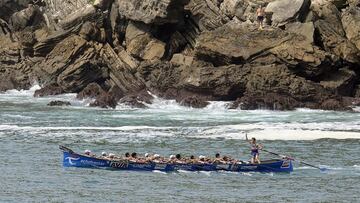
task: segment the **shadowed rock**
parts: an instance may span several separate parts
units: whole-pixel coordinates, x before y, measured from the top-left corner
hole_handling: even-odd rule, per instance
[[[72,104],[70,102],[66,101],[61,101],[57,100],[56,101],[52,101],[46,105],[50,106],[69,106]]]

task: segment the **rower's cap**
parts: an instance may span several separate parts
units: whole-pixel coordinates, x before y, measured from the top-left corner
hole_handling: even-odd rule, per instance
[[[170,159],[174,159],[175,157],[175,155],[170,155]]]
[[[159,154],[155,154],[154,157],[155,158],[159,158],[161,156]]]
[[[109,157],[112,158],[114,158],[115,154],[111,153],[109,153]]]
[[[90,154],[92,152],[90,150],[86,149],[84,153],[86,154]]]
[[[145,157],[149,157],[149,153],[145,153]]]
[[[201,156],[200,154],[199,159],[205,159],[206,157],[202,155]]]
[[[106,156],[107,154],[104,150],[101,154],[102,156]]]

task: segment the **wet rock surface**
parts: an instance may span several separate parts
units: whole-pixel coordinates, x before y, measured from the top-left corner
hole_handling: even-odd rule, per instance
[[[29,88],[36,80],[43,88],[36,91],[34,96],[47,96],[68,93],[78,93],[77,99],[92,99],[90,106],[105,108],[114,108],[120,103],[143,109],[152,102],[152,94],[168,99],[174,99],[182,105],[197,108],[205,108],[210,100],[233,101],[232,108],[252,109],[263,108],[277,110],[291,110],[299,107],[316,108],[331,110],[348,110],[348,106],[357,104],[355,97],[359,97],[359,69],[360,65],[359,24],[359,8],[356,0],[265,0],[261,1],[249,0],[224,1],[212,0],[168,0],[164,1],[96,0],[92,5],[88,0],[63,1],[53,4],[52,0],[36,1],[0,1],[0,91]],[[255,11],[261,5],[266,8],[265,30],[258,30]]]

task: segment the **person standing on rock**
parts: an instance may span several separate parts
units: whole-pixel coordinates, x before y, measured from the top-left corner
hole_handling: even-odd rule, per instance
[[[263,23],[265,16],[265,7],[264,9],[263,5],[260,5],[256,12],[258,24],[259,26],[259,30],[263,30]]]

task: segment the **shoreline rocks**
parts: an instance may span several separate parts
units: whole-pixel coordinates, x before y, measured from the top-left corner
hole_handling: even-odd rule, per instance
[[[119,102],[139,108],[146,108],[147,104],[151,104],[153,97],[148,91],[166,99],[174,99],[181,105],[197,108],[205,108],[210,100],[219,101],[233,101],[232,108],[252,109],[265,108],[276,110],[290,110],[301,107],[334,110],[348,110],[348,106],[358,103],[360,80],[360,52],[359,17],[360,9],[356,1],[346,0],[238,0],[234,1],[202,0],[96,0],[93,5],[86,0],[75,0],[71,3],[65,1],[54,4],[47,0],[35,3],[31,1],[9,1],[0,9],[0,28],[0,91],[28,88],[35,80],[39,82],[43,88],[35,92],[34,96],[47,96],[68,93],[78,93],[78,99],[90,98],[94,100],[90,105],[105,108],[115,108]],[[262,4],[266,9],[266,24],[264,30],[258,30],[255,11]]]

